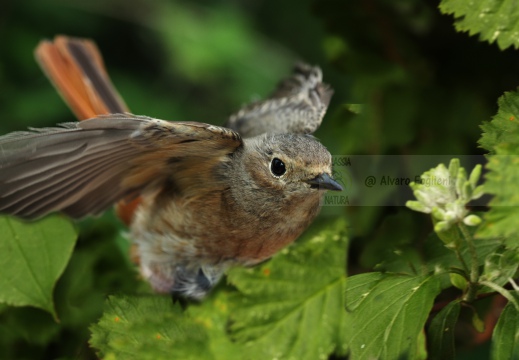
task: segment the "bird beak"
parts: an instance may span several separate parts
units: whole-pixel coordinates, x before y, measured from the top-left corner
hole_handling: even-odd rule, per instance
[[[325,173],[323,173],[312,179],[308,180],[306,180],[307,183],[311,185],[312,188],[316,188],[320,190],[326,190],[341,191],[343,190],[342,186],[329,175]]]

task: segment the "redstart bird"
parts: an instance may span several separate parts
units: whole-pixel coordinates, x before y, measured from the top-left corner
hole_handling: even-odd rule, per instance
[[[116,203],[118,215],[129,227],[142,275],[156,291],[197,299],[203,298],[218,281],[228,267],[237,264],[249,266],[262,262],[293,241],[305,230],[319,212],[321,200],[326,190],[343,190],[333,178],[331,154],[311,135],[321,123],[332,94],[331,88],[323,82],[320,68],[299,63],[290,77],[281,82],[270,98],[246,106],[230,117],[225,128],[198,122],[172,122],[131,114],[109,79],[100,54],[94,43],[88,40],[59,36],[52,42],[43,40],[36,49],[36,58],[63,98],[80,121],[61,124],[56,127],[11,133],[0,137],[0,212],[28,219],[36,219],[54,212],[62,212],[75,219],[101,213]]]

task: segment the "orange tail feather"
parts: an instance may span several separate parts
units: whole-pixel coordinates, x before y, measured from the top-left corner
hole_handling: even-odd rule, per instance
[[[104,65],[102,57],[95,43],[90,40],[74,38],[63,36],[57,36],[54,41],[42,40],[35,50],[36,60],[65,102],[80,121],[104,114],[129,112],[128,108],[110,80]],[[116,206],[116,211],[119,218],[127,225],[131,223],[135,209],[141,203],[141,198],[134,196],[127,201],[121,201]]]

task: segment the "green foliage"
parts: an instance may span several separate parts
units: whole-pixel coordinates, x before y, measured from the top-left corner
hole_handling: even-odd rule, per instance
[[[515,249],[510,249],[503,247],[501,247],[488,255],[485,261],[482,277],[485,281],[491,281],[500,286],[504,286],[508,283],[510,278],[513,278],[517,271],[519,264],[519,252]]]
[[[500,0],[481,0],[476,2],[467,0],[442,0],[440,4],[440,10],[446,14],[452,14],[456,19],[455,26],[458,31],[467,32],[471,35],[480,34],[480,40],[489,42],[490,43],[497,42],[499,48],[503,50],[511,46],[519,49],[519,39],[517,35],[519,31],[519,25],[517,20],[519,19],[519,9],[514,1]]]
[[[437,314],[431,322],[429,329],[430,338],[429,343],[430,354],[429,355],[431,359],[442,359],[447,360],[455,358],[455,327],[459,316],[461,305],[459,301],[454,301],[450,303]]]
[[[60,216],[48,217],[42,221],[29,224],[7,216],[0,216],[0,266],[3,270],[0,279],[0,302],[16,306],[34,306],[48,311],[57,317],[52,298],[52,293],[57,280],[63,272],[72,252],[76,237],[75,229],[70,221]]]
[[[496,360],[515,359],[519,358],[519,310],[510,302],[505,306],[494,331],[492,339],[492,359]]]
[[[193,321],[203,325],[208,337],[210,351],[213,357],[218,360],[237,359],[244,358],[244,352],[248,350],[241,344],[236,343],[229,335],[228,331],[230,314],[235,310],[229,298],[235,295],[234,292],[221,286],[219,291],[212,295],[202,303],[198,304],[192,304],[187,310]]]
[[[145,284],[137,280],[135,270],[127,267],[128,261],[118,248],[114,238],[117,231],[113,226],[115,217],[109,213],[101,218],[89,220],[79,223],[80,236],[73,253],[65,270],[55,287],[53,295],[55,310],[59,319],[58,324],[48,312],[34,308],[6,307],[0,311],[0,358],[17,359],[45,360],[50,357],[67,356],[74,357],[70,354],[81,354],[80,359],[91,359],[94,353],[88,346],[89,332],[87,327],[101,315],[106,294],[115,292],[134,293]],[[62,244],[54,239],[49,243],[61,249]],[[62,220],[64,231],[70,227],[70,222]],[[58,349],[49,353],[49,348]],[[58,228],[53,227],[53,231],[58,231]]]
[[[347,283],[346,310],[348,314],[346,320],[348,324],[346,338],[351,350],[351,359],[371,359],[375,358],[396,359],[401,357],[410,358],[422,358],[418,355],[424,345],[420,341],[423,328],[434,299],[440,291],[440,285],[438,279],[434,276],[409,276],[394,274],[368,273],[350,277]]]
[[[185,316],[179,304],[174,305],[170,297],[151,296],[147,297],[134,297],[123,296],[119,297],[111,297],[107,300],[105,310],[99,322],[91,328],[92,332],[91,344],[100,350],[103,358],[120,359],[171,359],[172,357],[182,359],[212,359],[207,348],[207,335],[203,326],[192,321]]]
[[[519,107],[519,91],[513,91],[511,92],[505,92],[498,100],[498,109],[497,114],[493,116],[492,121],[483,123],[481,127],[483,132],[479,142],[482,147],[488,151],[490,155],[496,155],[499,148],[503,152],[510,154],[516,154],[519,146],[519,140],[517,136]]]
[[[462,301],[469,303],[475,302],[478,294],[496,291],[509,300],[512,306],[519,308],[513,293],[502,287],[505,283],[512,282],[518,267],[517,260],[519,255],[515,249],[507,249],[501,246],[486,254],[484,269],[480,271],[483,254],[478,245],[488,241],[475,239],[473,231],[469,231],[468,225],[479,225],[480,221],[479,216],[472,214],[468,215],[469,211],[465,207],[475,193],[479,198],[482,192],[482,186],[476,187],[481,170],[477,166],[468,178],[464,169],[460,167],[459,161],[452,160],[448,169],[442,164],[421,176],[422,184],[411,184],[418,201],[408,201],[407,206],[417,211],[431,214],[432,219],[435,224],[434,230],[445,244],[446,248],[456,255],[459,267],[453,266],[455,262],[450,262],[450,282],[457,288],[463,291]],[[457,323],[460,309],[459,300],[454,300],[443,309],[432,322],[429,331],[433,358],[451,359],[455,357],[453,330]],[[485,324],[477,312],[473,310],[472,323],[477,332],[484,332]],[[427,180],[440,181],[439,185],[426,185]],[[463,247],[468,250],[468,257],[462,253]],[[445,226],[437,226],[443,222]],[[444,181],[451,178],[449,182]]]
[[[519,180],[519,173],[516,169],[519,151],[519,128],[518,124],[519,110],[519,91],[505,93],[498,101],[499,109],[497,113],[490,122],[486,123],[482,126],[483,132],[480,143],[489,153],[487,167],[489,171],[486,176],[485,191],[494,196],[490,202],[491,210],[485,214],[486,224],[480,230],[478,235],[485,238],[503,236],[511,247],[519,247],[519,234],[515,225],[519,212],[519,193],[514,189]]]
[[[504,236],[511,246],[519,247],[519,234],[515,226],[517,217],[519,214],[518,209],[519,199],[517,192],[510,188],[511,184],[516,184],[519,179],[519,174],[515,169],[517,162],[513,159],[517,156],[512,156],[507,154],[499,148],[497,148],[497,153],[489,158],[487,167],[490,171],[486,176],[487,180],[486,185],[486,191],[494,196],[490,202],[491,210],[485,215],[486,225],[479,231],[479,236],[488,238],[491,237]]]
[[[281,254],[272,261],[253,269],[236,269],[229,274],[229,280],[244,295],[235,299],[231,319],[231,334],[235,340],[246,345],[252,359],[261,359],[273,357],[286,359],[317,358],[325,358],[333,352],[344,354],[347,347],[345,338],[345,334],[348,323],[344,309],[345,303],[344,299],[346,286],[345,267],[346,256],[345,251],[347,242],[344,233],[345,221],[325,222],[319,228],[314,227],[312,232],[305,237],[304,243]]]

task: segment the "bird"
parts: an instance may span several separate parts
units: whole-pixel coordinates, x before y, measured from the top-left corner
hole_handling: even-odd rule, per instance
[[[99,49],[91,40],[60,35],[53,40],[43,40],[35,50],[36,60],[79,120],[45,128],[32,128],[0,136],[0,212],[32,221],[58,211],[74,219],[98,215],[115,205],[118,216],[127,225],[141,275],[155,291],[194,300],[202,300],[232,265],[253,266],[267,260],[299,237],[319,213],[323,196],[327,190],[342,191],[342,186],[333,179],[331,153],[311,134],[319,127],[333,93],[330,86],[322,82],[322,72],[319,67],[298,63],[290,76],[280,82],[269,98],[246,105],[229,117],[225,126],[186,121],[167,121],[131,113],[109,78]]]

